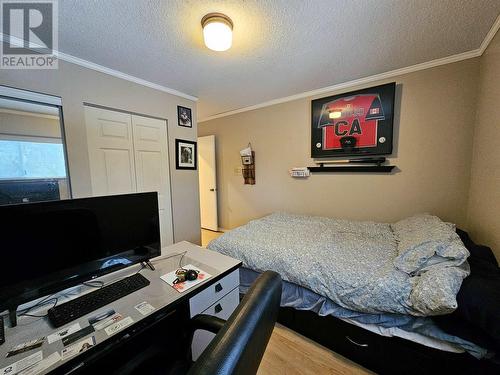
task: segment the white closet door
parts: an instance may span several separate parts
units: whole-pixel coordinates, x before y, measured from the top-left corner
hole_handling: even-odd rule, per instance
[[[169,164],[167,129],[167,122],[162,120],[132,115],[132,120],[134,143],[135,162],[137,187],[137,192],[145,192],[154,191],[158,192],[162,247],[173,243],[173,234],[170,183]]]
[[[166,121],[139,116],[103,109],[86,106],[85,110],[92,189],[92,196],[157,191],[159,196],[159,211],[162,247],[173,243],[173,232],[171,202],[167,127]]]
[[[123,113],[85,106],[85,116],[87,128],[87,138],[89,154],[90,167],[92,190],[93,196],[102,195],[131,193],[136,192],[135,162],[133,150],[133,135],[131,118],[130,114]]]

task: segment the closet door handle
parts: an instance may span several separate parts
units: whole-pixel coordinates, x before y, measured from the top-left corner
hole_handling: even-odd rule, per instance
[[[358,343],[352,339],[348,336],[345,336],[348,341],[353,344],[360,347],[367,347],[370,345],[366,344],[362,344]]]
[[[219,304],[217,304],[214,309],[216,314],[220,313],[223,309],[221,305]]]
[[[210,191],[213,192],[216,190],[213,188],[211,188]]]

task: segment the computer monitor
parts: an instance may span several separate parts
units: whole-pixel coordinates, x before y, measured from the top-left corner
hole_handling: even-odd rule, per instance
[[[5,309],[14,310],[18,305],[62,290],[99,276],[145,261],[161,254],[158,203],[157,193],[129,194],[0,206],[0,257],[2,266],[0,272],[0,311]]]

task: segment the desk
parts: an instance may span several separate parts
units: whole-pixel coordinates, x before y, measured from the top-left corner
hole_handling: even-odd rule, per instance
[[[220,291],[221,299],[227,291],[226,284],[234,290],[234,279],[239,284],[238,268],[242,265],[240,261],[186,242],[181,242],[162,249],[162,256],[152,260],[155,271],[145,268],[139,272],[151,281],[150,285],[78,319],[59,329],[53,328],[47,318],[19,317],[17,327],[11,328],[6,323],[6,342],[0,346],[0,369],[42,350],[44,359],[56,352],[60,353],[64,347],[61,340],[48,345],[47,336],[75,323],[79,323],[82,328],[89,326],[88,318],[112,309],[126,317],[130,317],[134,320],[131,325],[111,336],[107,335],[104,330],[97,331],[88,336],[94,335],[96,343],[94,347],[71,358],[59,361],[41,373],[46,373],[56,370],[57,373],[68,373],[83,368],[102,357],[103,353],[117,348],[125,341],[163,319],[175,313],[187,319],[209,308],[218,298],[213,290]],[[180,293],[161,280],[161,276],[178,268],[181,255],[186,252],[182,260],[182,265],[192,264],[209,273],[212,277],[184,292]],[[45,336],[45,340],[40,348],[6,358],[7,353],[13,346]],[[106,283],[114,281],[133,274],[140,270],[140,264],[97,278]],[[60,293],[59,304],[95,289],[91,287],[81,285]],[[133,307],[145,301],[152,305],[155,309],[151,314],[144,316]],[[46,309],[30,313],[43,314],[47,308]]]

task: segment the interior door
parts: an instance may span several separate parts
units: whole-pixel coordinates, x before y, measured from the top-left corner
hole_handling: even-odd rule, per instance
[[[103,195],[131,193],[136,192],[135,162],[133,150],[133,135],[131,118],[130,114],[123,113],[85,106],[85,118],[86,120],[92,191],[92,195]]]
[[[166,120],[156,119],[132,115],[132,120],[137,187],[137,192],[147,192],[154,191],[158,192],[160,220],[162,247],[173,243],[173,234],[170,183],[167,127]]]
[[[211,135],[209,136],[199,137],[197,145],[198,152],[199,172],[200,205],[201,227],[209,230],[218,231],[217,193],[216,166],[215,141],[215,135]]]

